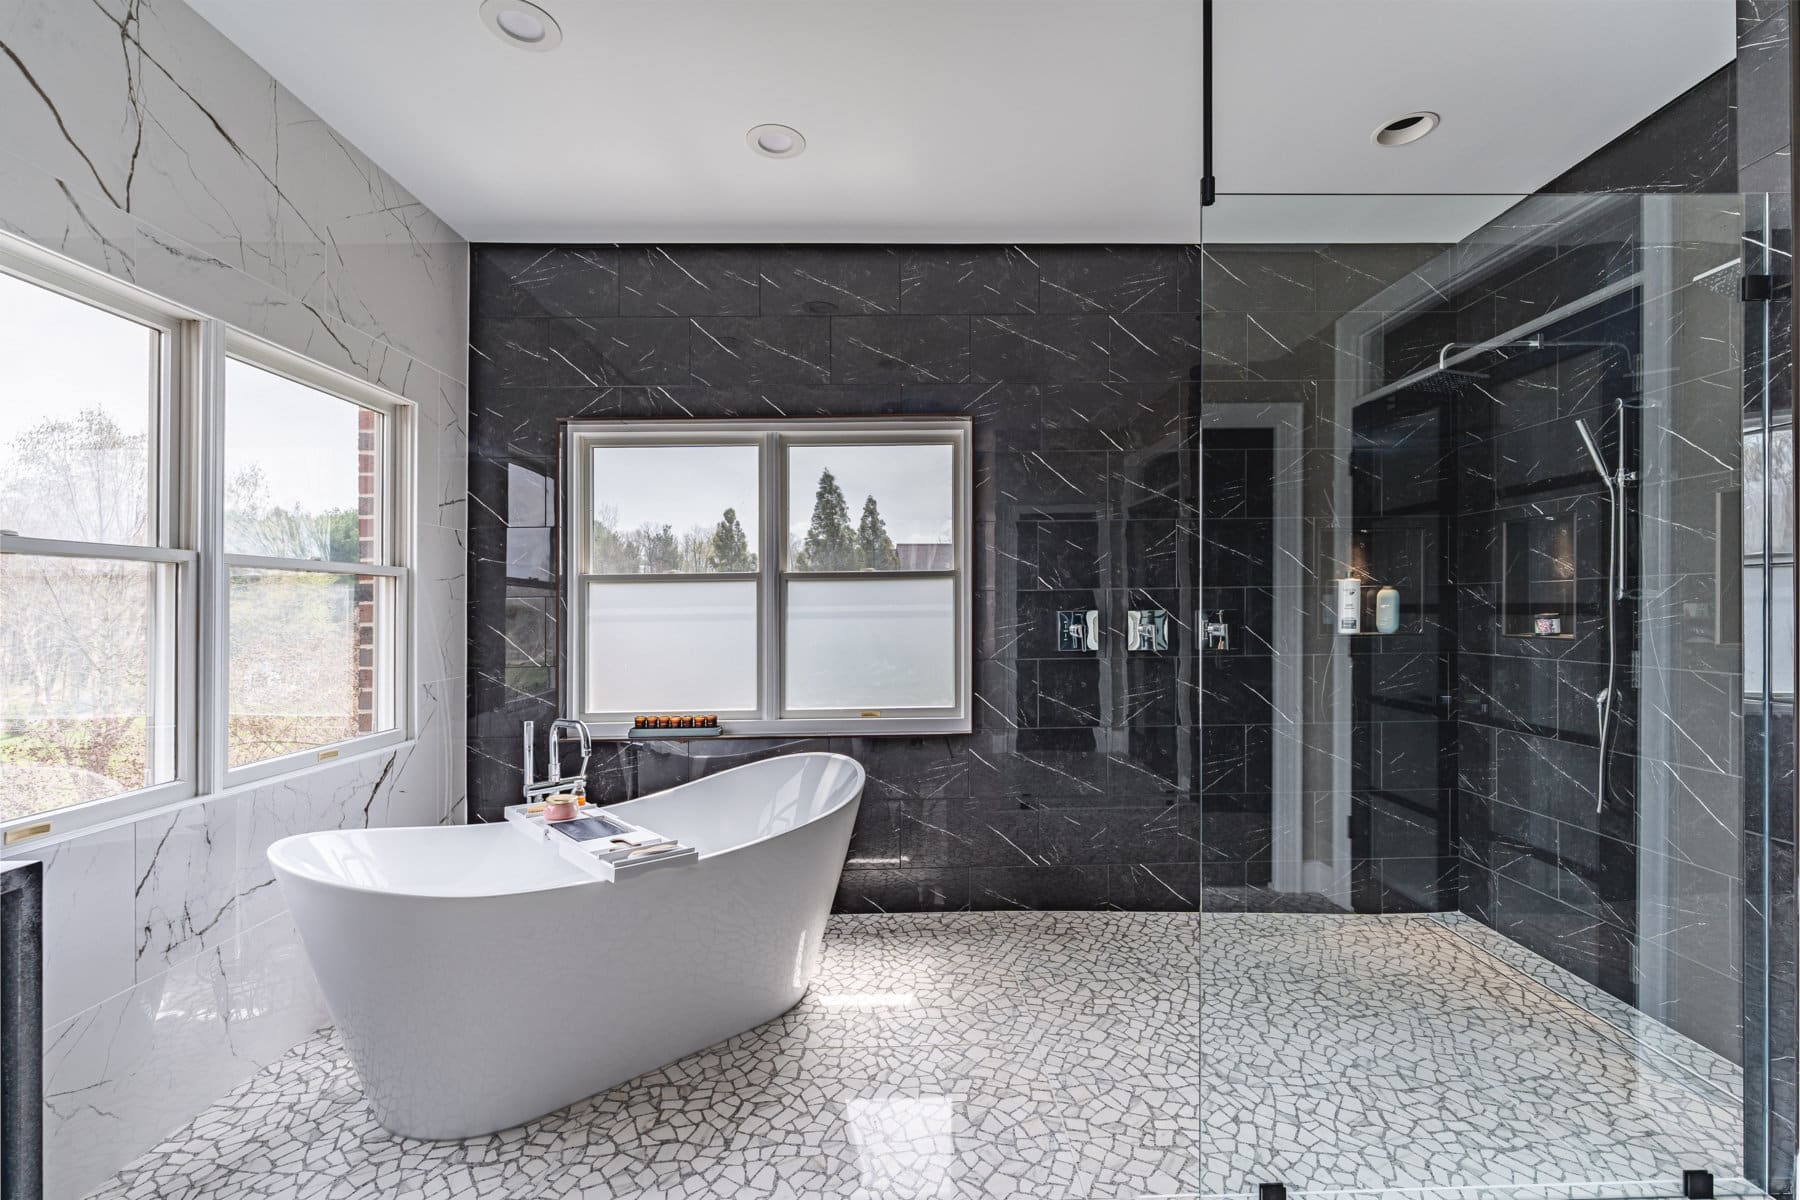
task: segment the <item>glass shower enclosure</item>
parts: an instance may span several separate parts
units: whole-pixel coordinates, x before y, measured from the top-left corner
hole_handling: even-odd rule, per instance
[[[1792,741],[1792,414],[1769,384],[1787,350],[1767,280],[1781,274],[1769,196],[1603,194],[1443,198],[1434,227],[1463,222],[1454,240],[1397,241],[1392,219],[1370,219],[1370,239],[1278,242],[1238,240],[1243,212],[1283,205],[1303,232],[1306,205],[1380,214],[1384,197],[1226,197],[1208,215],[1201,271],[1202,614],[1201,1191],[1234,1196],[1276,1183],[1293,1192],[1570,1187],[1595,1195],[1665,1196],[1701,1188],[1754,1195],[1788,1178],[1765,1135],[1795,1051],[1779,1017],[1794,951],[1766,916],[1782,835],[1769,798],[1770,759]]]

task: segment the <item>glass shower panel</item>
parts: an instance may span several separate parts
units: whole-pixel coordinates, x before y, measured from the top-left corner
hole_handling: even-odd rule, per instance
[[[1297,1192],[1600,1185],[1641,1196],[1680,1195],[1684,1171],[1709,1171],[1720,1194],[1756,1193],[1763,1062],[1773,1055],[1756,1017],[1763,956],[1745,914],[1761,910],[1762,775],[1746,769],[1746,647],[1752,698],[1762,681],[1758,597],[1791,587],[1792,533],[1759,526],[1758,483],[1746,490],[1746,448],[1770,474],[1792,474],[1786,426],[1746,416],[1747,344],[1763,336],[1769,306],[1740,299],[1741,281],[1768,271],[1753,234],[1760,197],[1685,194],[1405,197],[1221,197],[1197,254],[1202,314],[1203,646],[1202,1191],[1246,1195],[1269,1183]],[[1270,243],[1270,211],[1282,213],[1292,240]],[[1366,221],[1367,241],[1346,235],[1345,212]]]

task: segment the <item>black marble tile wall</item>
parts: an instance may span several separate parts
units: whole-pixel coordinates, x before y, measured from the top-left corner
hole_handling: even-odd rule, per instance
[[[1325,499],[1336,453],[1335,428],[1325,411],[1334,401],[1333,327],[1345,313],[1361,307],[1447,248],[1433,245],[1209,246],[1194,266],[1203,283],[1203,401],[1226,427],[1206,426],[1203,598],[1208,611],[1223,610],[1235,636],[1230,652],[1203,651],[1205,903],[1208,910],[1359,909],[1372,912],[1454,908],[1455,871],[1446,869],[1448,836],[1434,750],[1415,739],[1439,736],[1412,708],[1440,689],[1428,674],[1418,675],[1420,636],[1409,653],[1357,656],[1356,681],[1363,717],[1349,754],[1356,766],[1349,856],[1336,886],[1315,892],[1306,880],[1274,888],[1275,862],[1331,858],[1316,842],[1333,821],[1335,715],[1329,701],[1338,646],[1320,619],[1320,591],[1333,574],[1321,555],[1338,528]],[[1263,458],[1243,461],[1250,426],[1297,409],[1303,428],[1297,481]],[[1301,561],[1299,595],[1277,592],[1269,566],[1278,553],[1272,489],[1297,483],[1303,500],[1292,552]],[[1404,482],[1419,473],[1410,438],[1384,449],[1374,435],[1353,452],[1365,488],[1385,466],[1397,511]],[[1300,692],[1299,735],[1278,738],[1269,724],[1273,666],[1285,654],[1299,660]],[[1300,829],[1276,836],[1273,756],[1292,755],[1289,778],[1297,779]],[[1277,645],[1274,612],[1282,605],[1304,609],[1298,645]],[[1239,488],[1238,471],[1248,465],[1248,483]],[[1367,720],[1377,708],[1387,720]]]
[[[1464,366],[1481,375],[1453,398],[1458,437],[1445,465],[1458,482],[1448,569],[1459,590],[1451,689],[1463,910],[1627,1002],[1639,1001],[1639,778],[1635,717],[1643,700],[1632,665],[1647,648],[1638,636],[1645,614],[1637,586],[1608,613],[1609,505],[1573,422],[1586,419],[1611,457],[1623,438],[1629,470],[1640,468],[1638,360],[1642,320],[1638,297],[1630,295],[1542,329],[1544,350],[1519,349],[1482,356]],[[1473,324],[1499,320],[1489,337],[1635,272],[1639,260],[1636,222],[1609,217],[1566,232],[1557,252],[1482,282],[1450,301]],[[1601,754],[1595,699],[1606,686],[1608,636],[1618,655],[1604,805],[1597,793]],[[1737,1053],[1736,1015],[1707,1026],[1716,1049]],[[1638,545],[1635,512],[1626,547]],[[1622,426],[1615,405],[1629,402]]]
[[[473,248],[469,766],[473,819],[493,820],[521,789],[520,721],[557,715],[561,610],[556,584],[558,426],[566,419],[970,414],[976,419],[975,733],[965,737],[608,744],[597,747],[589,787],[600,800],[620,801],[761,756],[826,746],[858,757],[870,775],[837,903],[849,911],[985,908],[1191,908],[1199,901],[1201,717],[1190,615],[1198,608],[1197,373],[1200,362],[1198,272],[1184,247],[566,247],[479,245]],[[1058,610],[1098,610],[1103,634],[1098,652],[1059,653],[1055,637]],[[1170,613],[1170,651],[1126,651],[1126,612],[1157,607]]]
[[[1204,483],[1203,606],[1209,620],[1220,620],[1230,628],[1229,648],[1204,651],[1201,758],[1202,840],[1210,906],[1240,907],[1272,882],[1274,574],[1274,504],[1269,482],[1275,475],[1274,433],[1268,428],[1212,428],[1203,430],[1202,476]]]
[[[1746,832],[1741,655],[1734,588],[1720,566],[1736,559],[1740,429],[1716,382],[1740,377],[1737,301],[1693,280],[1701,264],[1732,253],[1741,206],[1736,196],[1684,198],[1675,225],[1689,242],[1649,245],[1635,198],[1602,205],[1484,279],[1455,281],[1440,304],[1388,338],[1385,378],[1402,379],[1421,366],[1420,348],[1441,337],[1466,345],[1530,323],[1536,342],[1515,341],[1357,411],[1356,524],[1381,528],[1389,512],[1423,522],[1421,558],[1445,586],[1430,623],[1445,636],[1410,664],[1415,711],[1442,716],[1436,748],[1449,809],[1413,805],[1414,824],[1451,830],[1455,881],[1439,880],[1464,912],[1735,1061],[1743,1054],[1741,916]],[[1614,466],[1618,447],[1638,479],[1625,503],[1625,595],[1614,602],[1607,579],[1612,509],[1575,425],[1585,419]],[[1629,281],[1648,263],[1668,268],[1680,282],[1652,298],[1662,316],[1655,346],[1644,346],[1646,298],[1634,289],[1545,325],[1541,319],[1606,286]],[[1361,700],[1354,711],[1357,787],[1375,783],[1395,713]],[[1603,759],[1596,699],[1611,686],[1614,728]],[[1423,765],[1434,725],[1427,715],[1404,748]],[[1403,402],[1440,424],[1408,423]]]
[[[1570,194],[1612,191],[1698,193],[1730,193],[1738,190],[1737,66],[1727,65],[1540,190],[1544,192]],[[1767,89],[1752,87],[1749,98],[1760,101]]]
[[[1352,570],[1363,583],[1365,603],[1361,634],[1349,637],[1352,908],[1363,912],[1453,911],[1458,905],[1458,856],[1454,836],[1455,745],[1446,704],[1455,687],[1455,621],[1446,550],[1454,541],[1459,475],[1444,468],[1455,456],[1458,416],[1454,397],[1405,392],[1359,406],[1353,416],[1351,460],[1353,511],[1348,533]],[[1400,621],[1395,632],[1383,634],[1373,618],[1375,598],[1384,586],[1396,591]]]

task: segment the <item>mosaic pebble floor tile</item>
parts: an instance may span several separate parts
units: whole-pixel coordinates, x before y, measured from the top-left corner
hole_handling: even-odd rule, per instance
[[[1642,1055],[1628,1036],[1433,921],[1409,918],[1303,914],[1208,914],[1202,935],[1193,913],[955,913],[833,917],[820,978],[799,1006],[773,1022],[521,1128],[455,1143],[397,1139],[374,1124],[334,1033],[324,1029],[92,1193],[96,1200],[696,1200],[1112,1198],[1251,1192],[1258,1181],[1283,1180],[1294,1190],[1511,1187],[1579,1181],[1660,1180],[1696,1164],[1733,1176],[1738,1114],[1706,1080],[1664,1055]]]

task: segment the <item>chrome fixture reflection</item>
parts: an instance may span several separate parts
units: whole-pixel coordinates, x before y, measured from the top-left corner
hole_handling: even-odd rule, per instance
[[[1625,468],[1624,401],[1616,401],[1618,432],[1617,467],[1609,472],[1599,442],[1585,418],[1577,418],[1575,424],[1598,475],[1607,490],[1609,509],[1607,596],[1607,675],[1605,687],[1595,696],[1599,750],[1596,784],[1596,812],[1604,808],[1610,739],[1616,693],[1618,604],[1625,598],[1624,571],[1625,543],[1625,484],[1636,480],[1636,473]]]
[[[1491,350],[1520,349],[1538,350],[1543,348],[1545,344],[1542,334],[1535,334],[1512,342],[1498,344],[1480,343],[1448,342],[1441,347],[1438,359],[1438,371],[1443,372],[1451,371],[1447,361],[1452,352],[1459,349],[1487,349]],[[1484,377],[1488,373],[1483,371],[1456,372],[1472,376]]]

